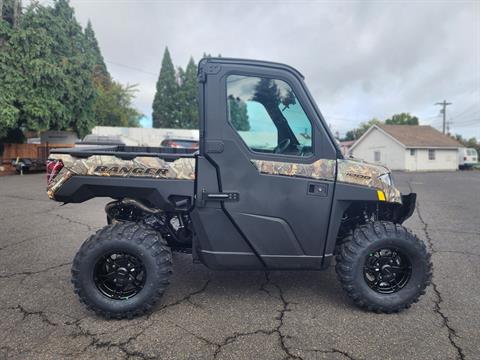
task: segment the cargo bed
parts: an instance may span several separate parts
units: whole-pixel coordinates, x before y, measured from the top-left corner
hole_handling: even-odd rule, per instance
[[[101,146],[64,149],[53,149],[50,153],[49,161],[47,165],[47,176],[49,180],[47,191],[50,198],[67,203],[77,203],[86,201],[94,197],[108,197],[116,199],[131,198],[137,199],[148,205],[170,210],[187,210],[193,203],[195,172],[195,149],[186,149],[116,145],[114,146]]]

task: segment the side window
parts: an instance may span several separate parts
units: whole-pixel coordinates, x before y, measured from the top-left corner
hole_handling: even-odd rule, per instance
[[[381,155],[380,151],[374,151],[374,162],[380,162],[381,160]]]
[[[435,160],[436,156],[435,155],[435,149],[429,149],[428,152],[428,159],[431,160]]]
[[[275,79],[235,75],[230,75],[227,79],[227,94],[228,116],[230,122],[250,149],[257,152],[303,156],[310,156],[312,152],[312,126],[306,114],[290,86],[284,81]]]

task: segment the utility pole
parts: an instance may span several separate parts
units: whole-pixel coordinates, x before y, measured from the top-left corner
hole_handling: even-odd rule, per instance
[[[440,111],[443,115],[443,125],[442,130],[443,128],[443,134],[445,134],[446,126],[446,108],[447,106],[452,104],[453,103],[449,103],[445,100],[442,102],[438,102],[434,105],[438,105],[442,106],[442,109]]]

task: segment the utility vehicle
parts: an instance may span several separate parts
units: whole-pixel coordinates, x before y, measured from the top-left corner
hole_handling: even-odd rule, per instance
[[[390,171],[384,167],[344,158],[303,80],[303,76],[292,67],[272,62],[219,58],[207,58],[198,63],[198,94],[200,125],[200,151],[193,153],[188,149],[118,146],[98,148],[76,148],[51,151],[48,167],[48,196],[58,202],[79,203],[95,197],[109,197],[115,199],[105,207],[108,225],[86,240],[75,257],[72,268],[72,283],[81,301],[100,315],[117,318],[130,317],[149,311],[165,290],[172,272],[172,251],[190,252],[194,261],[219,270],[326,270],[336,254],[336,272],[344,289],[357,305],[372,311],[389,313],[399,311],[416,302],[432,279],[432,265],[425,244],[401,225],[414,211],[416,197],[414,193],[403,195],[395,188]]]

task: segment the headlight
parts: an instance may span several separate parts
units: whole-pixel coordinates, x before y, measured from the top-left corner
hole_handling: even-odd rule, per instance
[[[391,176],[391,173],[386,173],[384,174],[379,176],[378,178],[383,182],[389,186],[393,186],[393,180]]]

